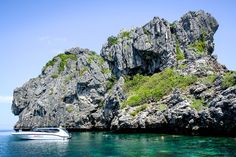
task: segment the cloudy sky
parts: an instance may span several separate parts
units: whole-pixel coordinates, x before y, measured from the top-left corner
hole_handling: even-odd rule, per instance
[[[0,63],[1,72],[0,83],[0,129],[7,129],[12,128],[17,118],[11,114],[11,108],[12,94],[14,89],[21,86],[28,80],[39,75],[44,64],[58,53],[62,53],[66,49],[78,46],[84,48],[88,48],[99,53],[102,46],[106,41],[108,36],[117,34],[120,29],[124,28],[128,29],[132,27],[143,25],[149,21],[155,16],[163,17],[171,22],[178,19],[185,13],[190,10],[196,11],[202,9],[212,14],[218,21],[220,26],[215,36],[215,53],[218,57],[219,62],[226,65],[230,69],[236,70],[235,58],[236,58],[235,48],[236,24],[236,1],[232,0],[225,1],[209,0],[143,0],[99,0],[39,0],[2,0],[0,6],[0,51],[2,59]]]

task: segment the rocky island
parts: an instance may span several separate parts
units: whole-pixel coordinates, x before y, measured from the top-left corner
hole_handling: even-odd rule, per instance
[[[103,45],[100,55],[88,49],[72,48],[56,56],[44,66],[39,76],[31,79],[21,87],[14,90],[14,97],[12,105],[12,112],[20,117],[13,129],[30,129],[34,127],[63,126],[70,130],[110,130],[120,132],[148,132],[203,135],[236,136],[236,72],[228,70],[225,66],[218,63],[216,55],[212,55],[214,51],[213,37],[219,26],[215,18],[202,10],[188,12],[177,21],[170,23],[166,20],[156,17],[143,26],[128,30],[123,30],[116,36],[109,37],[107,43]]]

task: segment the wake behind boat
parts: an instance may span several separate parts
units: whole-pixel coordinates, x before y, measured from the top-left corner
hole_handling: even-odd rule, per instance
[[[60,140],[67,139],[71,138],[70,134],[64,129],[60,128],[36,128],[31,131],[24,131],[13,133],[11,134],[14,136],[20,139],[31,140],[36,140],[40,139],[45,140]]]

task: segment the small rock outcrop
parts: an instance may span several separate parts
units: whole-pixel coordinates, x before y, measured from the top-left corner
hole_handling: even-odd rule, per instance
[[[213,37],[219,26],[215,18],[203,11],[191,12],[186,14],[177,21],[170,23],[164,19],[157,17],[141,27],[134,28],[130,30],[123,30],[116,36],[109,37],[107,43],[103,45],[100,56],[88,49],[74,48],[68,50],[63,54],[59,54],[47,63],[38,77],[31,79],[21,87],[14,90],[14,99],[12,105],[12,112],[20,118],[14,128],[19,129],[30,129],[34,127],[61,126],[71,130],[101,130],[124,131],[148,131],[166,133],[176,133],[196,135],[209,135],[234,136],[236,132],[236,86],[236,72],[230,71],[224,66],[218,63],[216,56],[212,55],[214,48]]]

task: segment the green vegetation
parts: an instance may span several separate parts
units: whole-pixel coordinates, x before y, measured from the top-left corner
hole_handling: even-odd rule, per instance
[[[118,38],[114,36],[110,36],[110,38],[109,36],[107,40],[108,42],[108,46],[110,46],[114,45],[118,43]]]
[[[58,71],[59,69],[59,73],[63,71],[64,71],[65,65],[67,65],[67,63],[68,59],[75,60],[76,62],[77,58],[76,54],[59,54],[58,56],[61,60],[59,67]]]
[[[224,74],[222,82],[222,87],[224,88],[228,88],[232,86],[236,85],[236,78],[235,80],[236,75],[236,71],[230,71],[232,72],[228,72]]]
[[[108,55],[109,59],[112,59],[112,53],[110,51]]]
[[[92,55],[96,55],[98,54],[94,51],[90,51],[90,54]]]
[[[105,61],[104,60],[100,55],[96,54],[97,53],[93,51],[89,51],[92,53],[90,53],[90,57],[88,59],[88,63],[90,63],[91,65],[92,61],[97,61],[99,66],[102,66],[103,65]]]
[[[151,35],[151,31],[150,33],[146,28],[142,27],[144,34],[149,35]]]
[[[108,45],[109,47],[114,45],[118,43],[118,39],[129,38],[130,38],[131,32],[135,30],[132,29],[128,31],[127,31],[123,29],[123,31],[122,29],[117,37],[113,36],[108,37],[107,42],[108,40]]]
[[[52,95],[54,92],[53,88],[50,88],[50,92],[49,95]]]
[[[132,107],[140,105],[140,103],[141,103],[143,98],[139,95],[133,95],[129,97],[128,96],[127,102],[126,100],[127,105],[132,106]]]
[[[59,73],[63,71],[64,71],[65,65],[67,65],[67,60],[70,59],[75,60],[76,62],[77,58],[76,54],[60,54],[58,55],[51,60],[45,65],[44,69],[48,68],[46,67],[53,66],[56,62],[58,57],[59,58],[61,59],[58,69],[58,71]]]
[[[170,29],[172,29],[176,28],[176,24],[175,23],[171,23],[170,25]]]
[[[166,104],[160,104],[158,107],[159,111],[161,111],[161,112],[166,110],[168,107]]]
[[[53,78],[54,78],[54,79],[59,77],[59,75],[58,74],[54,74],[50,76]]]
[[[151,76],[145,76],[138,74],[134,76],[131,78],[126,78],[124,89],[128,96],[127,100],[122,103],[122,108],[123,108],[128,105],[129,106],[136,106],[152,101],[158,101],[164,96],[171,92],[173,89],[178,88],[182,89],[194,83],[197,79],[195,76],[182,76],[180,75],[172,69],[165,69],[165,70],[159,73],[155,74]]]
[[[73,105],[69,105],[66,107],[66,111],[70,113],[74,111],[74,109]]]
[[[178,41],[177,39],[176,44],[176,57],[177,61],[182,60],[186,59],[185,58],[184,53],[181,51],[179,42]]]
[[[104,107],[105,103],[105,99],[101,100],[98,102],[98,107],[100,108]]]
[[[85,67],[79,71],[79,76],[83,76],[85,72],[87,72],[89,70],[88,67]]]
[[[101,72],[104,74],[108,74],[112,72],[111,71],[109,68],[105,68],[104,70],[103,68]]]
[[[55,56],[52,60],[48,61],[44,67],[44,69],[45,69],[50,66],[53,66],[56,62],[56,58]]]
[[[181,69],[183,69],[187,68],[187,64],[181,64],[177,66]]]
[[[121,31],[120,34],[121,39],[122,38],[126,38],[124,37],[129,38],[130,38],[130,33],[132,32],[128,31]]]
[[[148,106],[148,104],[144,104],[140,106],[139,106],[133,111],[129,114],[134,117],[135,116],[140,112],[145,110]]]
[[[110,90],[113,86],[117,80],[116,80],[115,76],[112,75],[111,78],[109,78],[106,84],[107,90]]]
[[[206,48],[206,39],[205,38],[206,34],[207,33],[203,32],[200,39],[195,41],[196,42],[188,46],[191,48],[195,48],[193,49],[197,50],[197,52],[199,55],[203,55]]]
[[[129,47],[129,45],[124,45],[124,49],[126,49],[126,51]]]
[[[194,99],[191,105],[191,107],[197,110],[197,111],[201,111],[204,107],[205,106],[207,105],[203,103],[205,102],[204,101],[200,99]]]
[[[119,38],[123,39],[124,38],[128,38],[128,40],[131,36],[131,32],[132,32],[135,30],[133,29],[128,30],[122,29],[119,34],[118,37]]]
[[[217,75],[216,74],[212,74],[205,77],[201,78],[199,78],[199,80],[200,82],[204,84],[210,84],[214,83],[214,82],[216,79]]]
[[[194,44],[193,43],[191,47],[195,48],[197,50],[198,54],[201,54],[201,56],[204,52],[205,46],[205,42],[201,41],[202,40],[197,40]]]
[[[141,84],[142,84],[146,81],[145,78],[145,77],[149,78],[147,77],[149,76],[144,76],[140,74],[136,74],[136,75],[132,77],[133,76],[126,76],[125,79],[125,83],[124,90],[126,93],[130,91],[132,89],[134,90],[138,88],[140,83]]]
[[[65,77],[65,83],[68,83],[72,80],[73,76],[71,75],[69,75]]]

